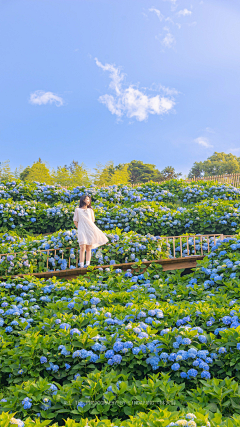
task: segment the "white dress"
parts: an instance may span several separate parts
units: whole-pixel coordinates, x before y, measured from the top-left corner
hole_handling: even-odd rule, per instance
[[[73,219],[74,222],[78,222],[78,239],[79,245],[85,244],[86,245],[91,245],[93,249],[105,244],[109,241],[106,236],[94,223],[95,219],[93,210],[90,208],[84,209],[80,208],[76,208]]]

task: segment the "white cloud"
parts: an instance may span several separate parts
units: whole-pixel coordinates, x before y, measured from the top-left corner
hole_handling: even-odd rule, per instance
[[[171,111],[175,104],[173,97],[169,95],[169,97],[158,95],[152,97],[144,92],[144,91],[137,88],[132,85],[124,88],[122,84],[125,75],[115,66],[111,64],[107,64],[103,65],[96,57],[95,59],[97,66],[110,73],[110,77],[111,81],[109,86],[114,92],[114,94],[106,94],[99,97],[99,101],[107,107],[111,113],[116,115],[119,118],[125,115],[129,118],[134,118],[139,121],[146,120],[150,114],[162,115]]]
[[[181,24],[179,23],[175,23],[173,19],[170,17],[169,17],[165,18],[166,23],[167,22],[169,22],[173,25],[176,25],[178,28],[179,30],[181,28]]]
[[[158,17],[160,21],[162,21],[164,17],[165,16],[161,14],[160,10],[157,9],[153,7],[149,9],[150,12],[154,12]]]
[[[213,128],[207,127],[206,126],[206,131],[209,133],[215,134],[216,133],[215,130],[211,129]]]
[[[158,89],[163,91],[166,94],[170,96],[175,96],[179,94],[180,92],[173,88],[173,89],[166,87],[162,85],[160,85],[159,84]]]
[[[197,25],[197,22],[195,21],[191,23],[188,23],[188,26],[193,27]]]
[[[171,17],[168,17],[164,19],[166,20],[164,21],[169,22],[174,25],[174,22]]]
[[[181,10],[176,14],[179,16],[187,16],[192,14],[192,11],[189,10],[185,8],[185,9]]]
[[[210,148],[214,146],[209,143],[209,139],[205,137],[199,137],[195,139],[194,142],[200,145],[201,145],[206,148]]]
[[[168,48],[172,48],[176,42],[176,41],[173,35],[169,32],[168,32],[162,41],[162,45]]]
[[[45,105],[49,103],[50,104],[54,103],[58,107],[63,105],[64,103],[63,99],[59,96],[51,92],[47,92],[40,90],[38,90],[30,94],[30,97],[29,102],[34,105]]]
[[[162,1],[167,1],[171,3],[171,9],[172,11],[176,9],[176,4],[177,0],[164,0]]]

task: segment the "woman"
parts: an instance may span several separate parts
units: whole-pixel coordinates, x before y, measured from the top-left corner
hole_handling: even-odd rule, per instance
[[[78,229],[78,240],[80,248],[80,268],[84,267],[85,250],[86,252],[86,267],[90,265],[91,255],[91,249],[97,248],[99,246],[106,244],[108,240],[105,234],[94,224],[95,218],[93,210],[91,206],[91,199],[88,195],[83,195],[80,199],[79,208],[76,208],[73,219],[75,225]]]

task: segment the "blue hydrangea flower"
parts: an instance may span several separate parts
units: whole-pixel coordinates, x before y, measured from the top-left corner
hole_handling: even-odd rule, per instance
[[[26,410],[31,408],[32,406],[32,399],[31,399],[27,397],[23,399],[22,402],[23,408]]]
[[[174,363],[171,367],[172,370],[176,371],[180,369],[180,364],[178,363]]]
[[[189,369],[187,373],[189,377],[196,377],[198,373],[198,371],[194,369]]]

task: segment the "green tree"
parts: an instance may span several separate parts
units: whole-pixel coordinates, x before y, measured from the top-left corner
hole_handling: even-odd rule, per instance
[[[54,171],[52,175],[53,181],[55,184],[59,184],[64,187],[72,185],[71,184],[71,175],[68,169],[64,166],[65,167],[58,166],[56,171]]]
[[[93,176],[94,180],[94,184],[97,186],[101,186],[106,185],[106,186],[111,184],[111,178],[114,173],[114,165],[113,161],[110,161],[105,164],[107,165],[102,165],[101,163],[97,163],[96,168],[94,168],[95,172]]]
[[[163,180],[177,179],[178,178],[183,174],[181,173],[176,173],[175,169],[171,166],[168,166],[164,168],[161,172],[162,176],[163,176]]]
[[[198,177],[204,176],[203,175],[203,162],[195,162],[192,167],[188,175],[189,178]]]
[[[90,180],[88,172],[86,168],[83,163],[80,166],[77,161],[72,160],[74,161],[68,166],[66,165],[62,167],[60,165],[57,169],[57,171],[53,171],[52,175],[54,183],[59,184],[63,186],[80,186],[85,185],[85,186],[89,185],[91,181]]]
[[[125,185],[130,183],[130,175],[127,164],[121,166],[121,168],[117,168],[117,166],[114,170],[114,172],[111,176],[111,177],[110,181],[111,185],[118,185],[122,184]]]
[[[11,169],[9,163],[10,163],[8,159],[7,161],[0,162],[0,181],[12,181],[14,179],[14,175],[12,174]]]
[[[214,151],[214,154],[202,162],[195,162],[189,173],[188,178],[196,177],[213,176],[219,175],[228,174],[240,173],[240,158],[232,154],[231,153],[227,154],[223,152],[219,153]]]
[[[41,183],[45,182],[47,184],[52,184],[53,179],[52,178],[50,171],[47,167],[41,160],[40,157],[38,161],[33,163],[33,164],[29,169],[28,173],[26,175],[25,180],[31,182],[32,182],[36,181]],[[24,170],[21,175],[23,174],[25,170]]]
[[[19,167],[15,169],[14,174],[15,179],[21,179],[20,175],[21,175],[24,170],[24,168],[21,164]]]
[[[154,164],[146,164],[141,161],[134,160],[129,163],[116,165],[115,167],[113,161],[108,162],[104,166],[99,163],[95,169],[94,180],[94,184],[100,186],[105,185],[122,184],[126,184],[130,183],[134,184],[139,183],[144,183],[149,181],[153,181],[157,182],[171,179],[178,178],[182,173],[176,173],[174,168],[170,166],[166,167],[161,173]]]
[[[87,170],[84,164],[83,163],[79,165],[78,162],[71,162],[73,163],[69,166],[71,174],[71,185],[75,186],[79,186],[83,185],[87,186],[91,184],[91,181]]]
[[[104,166],[100,163],[98,163],[96,168],[94,170],[96,171],[94,175],[94,184],[98,186],[109,185],[116,185],[125,184],[125,185],[130,183],[130,176],[128,168],[128,164],[120,164],[114,167],[114,165],[113,161],[109,161]]]
[[[26,181],[31,169],[30,165],[29,167],[28,165],[20,174],[19,176],[22,181]]]
[[[135,184],[136,183],[144,183],[150,181],[161,181],[163,180],[163,176],[161,172],[157,169],[155,165],[151,164],[147,164],[140,161],[133,160],[128,164],[128,168],[130,176],[131,183]]]

